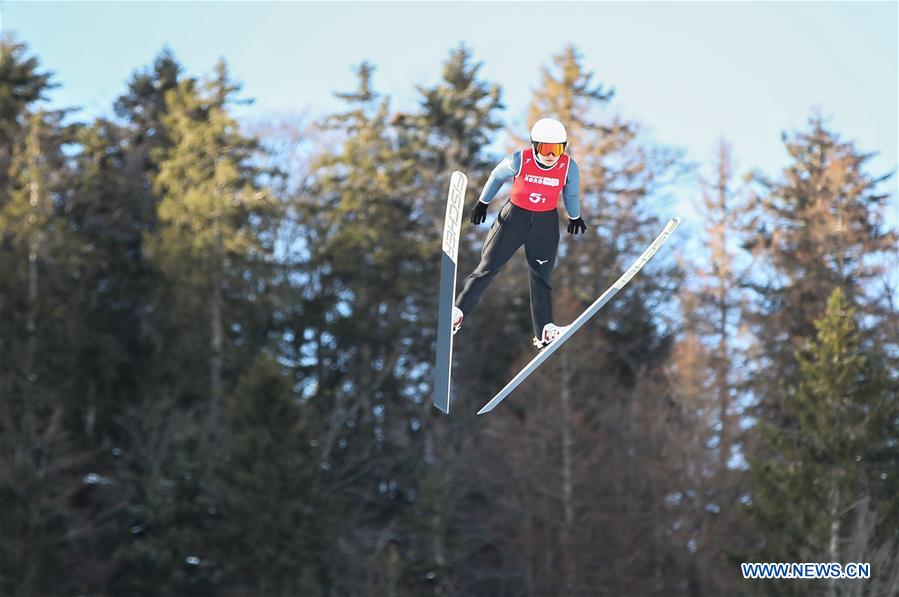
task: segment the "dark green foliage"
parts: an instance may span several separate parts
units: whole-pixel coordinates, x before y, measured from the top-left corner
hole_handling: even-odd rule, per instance
[[[815,323],[817,335],[797,357],[800,373],[798,385],[783,387],[782,408],[793,424],[784,427],[765,424],[762,431],[772,450],[770,459],[753,461],[753,499],[748,511],[764,536],[764,545],[757,551],[755,562],[823,562],[874,561],[879,545],[897,545],[897,510],[899,506],[899,431],[899,392],[886,367],[884,356],[877,346],[865,347],[854,311],[839,288],[830,294],[824,317]],[[784,583],[770,584],[772,594],[808,594],[808,588]]]
[[[40,70],[38,57],[27,55],[28,50],[26,44],[18,41],[10,34],[3,32],[0,41],[0,207],[8,195],[9,173],[12,157],[12,149],[19,140],[26,125],[29,107],[46,98],[48,92],[59,85],[51,81],[52,73]]]
[[[224,548],[227,583],[266,594],[295,594],[303,592],[300,587],[302,564],[309,559],[312,540],[309,534],[314,527],[314,513],[306,496],[314,473],[313,450],[310,441],[311,434],[303,410],[295,399],[290,379],[279,364],[269,357],[260,354],[256,363],[246,371],[229,398],[227,412],[229,449],[220,466],[224,499],[224,516],[231,522]]]

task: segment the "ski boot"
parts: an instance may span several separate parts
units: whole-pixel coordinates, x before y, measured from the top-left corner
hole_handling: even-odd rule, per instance
[[[454,335],[458,332],[461,327],[464,316],[463,312],[457,307],[453,305],[452,316],[452,334]]]
[[[549,323],[544,326],[541,338],[533,337],[533,345],[539,350],[541,350],[553,342],[567,330],[571,326],[558,326],[552,323]]]

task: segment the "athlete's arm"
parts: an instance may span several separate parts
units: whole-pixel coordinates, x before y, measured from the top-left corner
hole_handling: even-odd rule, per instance
[[[502,160],[493,170],[484,187],[478,202],[489,204],[502,187],[504,183],[512,179],[517,173],[521,164],[521,151],[517,151]]]
[[[563,190],[563,199],[569,219],[575,220],[580,218],[579,197],[579,189],[580,181],[579,168],[574,160],[569,157],[569,166],[567,175]]]

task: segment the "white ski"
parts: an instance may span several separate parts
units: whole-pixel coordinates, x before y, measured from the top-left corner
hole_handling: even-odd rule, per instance
[[[443,246],[439,294],[437,340],[437,353],[435,370],[433,404],[445,413],[449,413],[451,371],[453,341],[452,326],[452,310],[455,294],[458,250],[464,203],[464,198],[467,185],[467,177],[461,172],[455,170],[452,174],[448,194],[443,236]]]
[[[480,415],[491,411],[535,370],[568,339],[605,305],[612,297],[628,283],[653,256],[678,226],[680,218],[675,216],[667,224],[661,233],[621,277],[582,313],[574,321],[565,332],[533,358],[518,374],[476,414]]]

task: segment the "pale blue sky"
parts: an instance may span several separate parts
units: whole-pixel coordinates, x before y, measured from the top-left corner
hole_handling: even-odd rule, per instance
[[[31,2],[2,0],[2,28],[23,39],[63,86],[52,94],[52,104],[83,106],[83,118],[111,112],[111,104],[135,69],[146,67],[165,44],[170,46],[189,74],[208,74],[219,55],[225,57],[247,96],[257,99],[247,115],[310,110],[314,116],[339,106],[332,93],[351,90],[356,82],[351,68],[366,59],[376,64],[375,87],[393,98],[394,108],[409,109],[417,102],[414,86],[436,84],[449,51],[463,41],[484,64],[480,76],[501,85],[507,107],[506,122],[525,134],[524,117],[532,89],[540,82],[540,69],[570,41],[598,80],[617,89],[613,109],[644,124],[653,140],[686,148],[690,159],[707,163],[720,136],[732,141],[739,170],[758,167],[774,174],[787,162],[779,133],[804,126],[813,109],[820,108],[836,130],[864,150],[882,153],[871,165],[876,174],[897,168],[897,2],[493,2],[489,3],[329,2]],[[895,226],[899,213],[894,200],[887,217]]]

